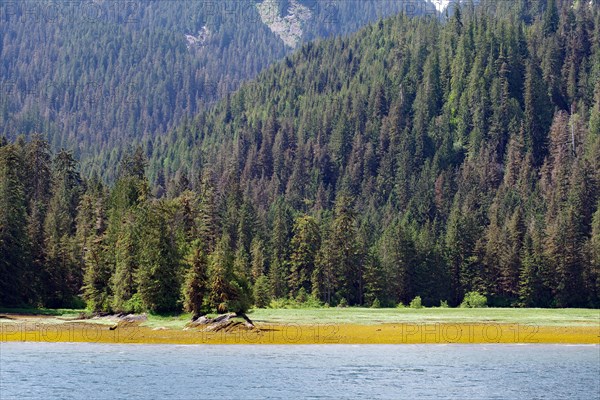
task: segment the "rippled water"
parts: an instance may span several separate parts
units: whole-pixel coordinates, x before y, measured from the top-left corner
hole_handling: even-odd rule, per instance
[[[239,398],[365,398],[422,399],[432,398],[473,399],[593,399],[600,398],[600,346],[518,345],[384,345],[232,346],[105,345],[100,344],[0,343],[0,398],[90,399],[151,398],[200,399]]]

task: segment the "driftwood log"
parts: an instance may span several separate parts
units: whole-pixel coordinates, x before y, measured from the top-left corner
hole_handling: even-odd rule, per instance
[[[255,329],[255,326],[245,313],[229,313],[220,315],[214,318],[208,318],[205,316],[201,316],[188,324],[189,327],[194,327],[203,328],[204,331],[213,331],[211,332],[223,331],[227,332],[237,328],[251,329]],[[232,320],[237,317],[244,319],[244,322]]]

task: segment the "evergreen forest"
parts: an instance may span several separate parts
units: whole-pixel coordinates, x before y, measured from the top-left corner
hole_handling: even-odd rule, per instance
[[[394,307],[420,297],[425,306],[459,306],[468,292],[486,296],[489,305],[500,307],[600,307],[600,6],[597,1],[543,0],[496,2],[493,8],[466,2],[439,16],[418,16],[401,13],[374,22],[352,34],[303,43],[294,53],[273,53],[256,61],[282,60],[268,67],[241,63],[238,78],[257,75],[254,80],[225,87],[213,103],[181,112],[193,97],[185,88],[193,74],[181,68],[182,86],[152,85],[146,69],[135,70],[148,90],[130,105],[143,115],[154,116],[162,106],[169,110],[161,117],[143,120],[114,114],[126,110],[112,103],[113,113],[97,112],[116,121],[115,132],[130,124],[133,140],[120,149],[100,122],[62,130],[22,118],[23,125],[1,122],[6,137],[0,141],[0,306],[85,307],[102,312],[242,312],[283,299],[320,304]],[[166,40],[161,62],[187,50]],[[76,131],[85,139],[76,150],[64,135]],[[101,149],[89,157],[77,150],[88,145]],[[69,96],[57,99],[56,107],[71,107]],[[123,43],[135,42],[130,33],[118,33]],[[126,62],[90,58],[92,63]],[[167,114],[183,116],[164,124]],[[10,67],[3,54],[2,68]]]

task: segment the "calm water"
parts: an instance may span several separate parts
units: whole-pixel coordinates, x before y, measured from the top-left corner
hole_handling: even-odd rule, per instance
[[[600,346],[508,345],[404,345],[400,346],[374,345],[357,346],[343,345],[289,346],[188,346],[16,343],[0,343],[0,396],[1,400],[16,398],[72,399],[171,398],[179,399],[258,398],[374,398],[413,399],[439,398],[466,399],[593,399],[600,398]]]

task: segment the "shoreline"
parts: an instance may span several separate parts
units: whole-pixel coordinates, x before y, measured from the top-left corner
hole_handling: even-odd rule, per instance
[[[138,323],[119,323],[116,327],[103,323],[92,323],[79,320],[47,323],[47,318],[29,318],[7,321],[0,319],[0,342],[45,342],[52,343],[63,342],[119,344],[169,344],[180,345],[187,344],[290,345],[323,344],[596,344],[600,344],[600,326],[548,326],[528,324],[493,323],[390,323],[371,325],[349,324],[274,324],[261,322],[256,324],[256,330],[238,329],[214,332],[192,328],[172,329],[161,327],[154,328]]]

